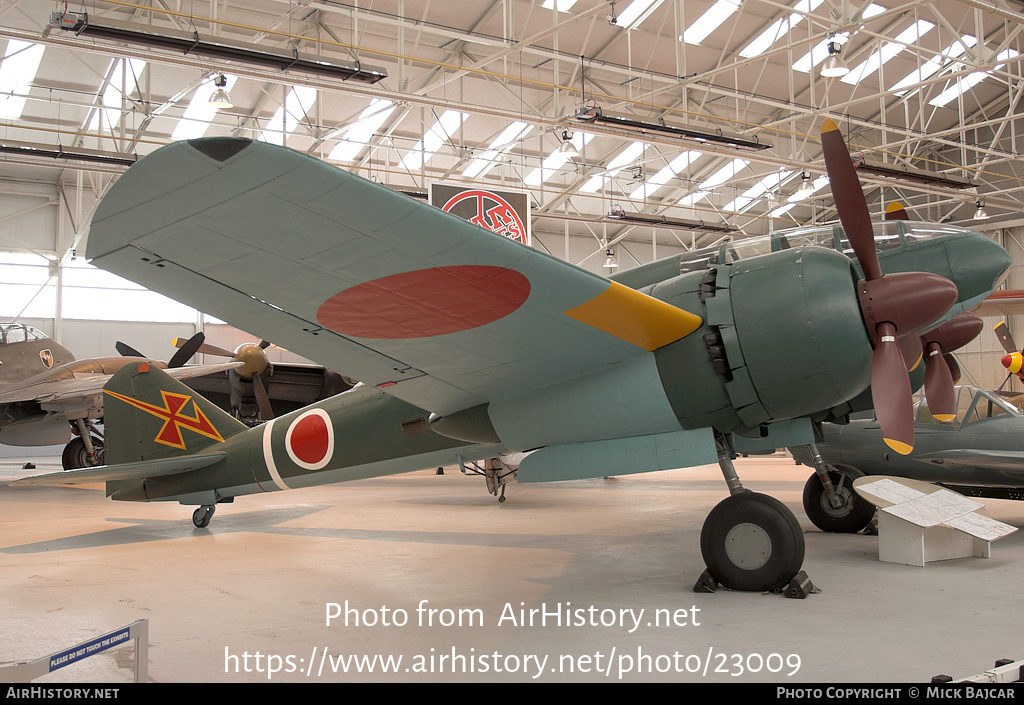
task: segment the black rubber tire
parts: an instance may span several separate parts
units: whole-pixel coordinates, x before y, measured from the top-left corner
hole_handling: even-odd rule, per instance
[[[91,463],[83,440],[80,436],[75,436],[65,447],[62,453],[62,465],[65,470],[72,470],[102,465],[104,461],[104,446],[103,441],[95,436],[91,437],[91,441],[97,453]]]
[[[838,509],[832,507],[827,498],[821,482],[817,474],[813,474],[806,483],[803,492],[803,506],[808,517],[814,525],[823,531],[835,533],[856,533],[867,527],[875,514],[875,507],[857,494],[852,485],[854,480],[865,475],[851,466],[829,466],[828,474],[831,481],[844,501],[844,505]]]
[[[215,511],[215,507],[200,506],[194,511],[192,519],[194,525],[198,528],[206,528],[210,523]]]
[[[803,532],[793,513],[781,502],[770,496],[751,492],[745,492],[729,497],[714,507],[704,523],[701,535],[701,551],[709,571],[719,584],[729,589],[751,591],[771,591],[785,587],[801,568],[805,552]]]

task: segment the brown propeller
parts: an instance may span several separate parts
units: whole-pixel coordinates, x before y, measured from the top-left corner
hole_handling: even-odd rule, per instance
[[[951,352],[966,345],[979,335],[984,326],[982,319],[975,314],[968,312],[960,314],[942,325],[922,335],[920,339],[925,352],[925,394],[930,412],[935,419],[944,422],[952,421],[956,415],[954,380],[947,356]]]
[[[864,273],[864,277],[857,286],[866,327],[874,345],[871,373],[873,403],[886,445],[902,455],[913,451],[914,429],[911,386],[897,336],[906,336],[926,328],[947,313],[958,297],[956,285],[941,276],[923,272],[908,272],[883,275],[877,255],[870,213],[846,144],[836,123],[826,118],[822,125],[821,139],[825,163],[835,204],[846,236]]]

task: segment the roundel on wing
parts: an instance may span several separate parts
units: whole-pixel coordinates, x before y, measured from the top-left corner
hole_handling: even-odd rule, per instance
[[[329,415],[321,409],[313,409],[298,416],[288,427],[285,437],[285,445],[288,455],[295,464],[307,470],[318,470],[324,468],[332,458],[334,449],[334,433]]]
[[[529,296],[531,287],[528,278],[516,271],[496,266],[476,265],[458,265],[405,272],[358,284],[327,299],[317,310],[318,323],[339,334],[376,339],[409,339],[429,337],[473,329],[501,319],[520,308]]]

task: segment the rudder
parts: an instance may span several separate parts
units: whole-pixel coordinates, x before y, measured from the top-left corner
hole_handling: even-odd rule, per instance
[[[106,442],[106,464],[111,465],[178,456],[190,455],[246,430],[246,426],[194,391],[151,364],[143,362],[125,366],[110,379],[104,388],[104,422]]]

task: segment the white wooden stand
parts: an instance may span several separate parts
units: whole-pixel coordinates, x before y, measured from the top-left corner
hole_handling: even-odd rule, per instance
[[[970,557],[991,557],[991,541],[1013,532],[1016,528],[995,520],[984,513],[984,504],[933,484],[893,477],[869,476],[857,479],[853,487],[862,497],[879,507],[878,517],[879,559],[885,562],[922,566],[931,561]]]

